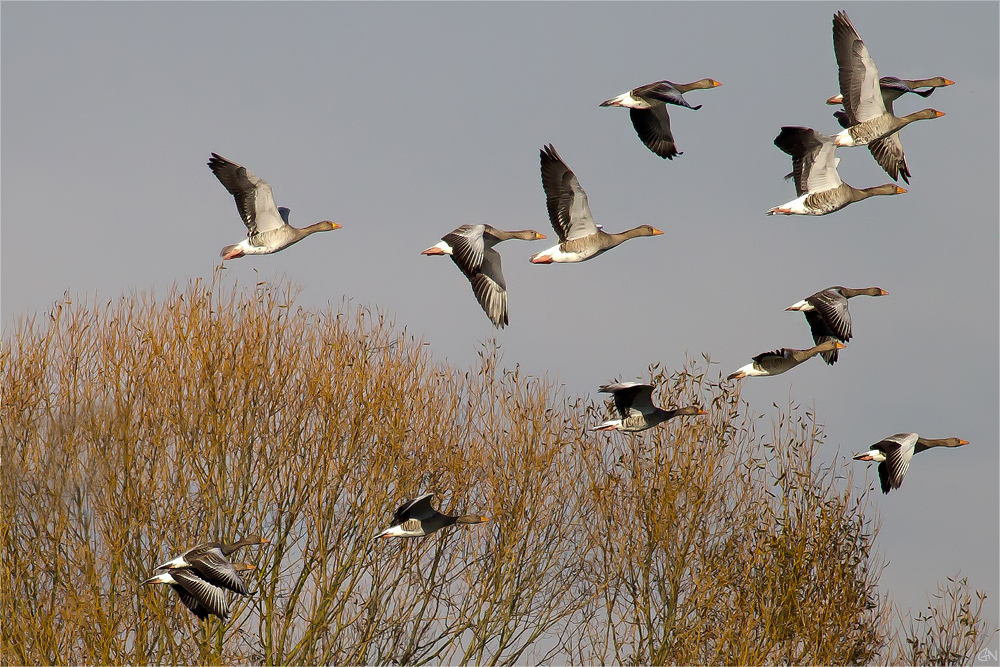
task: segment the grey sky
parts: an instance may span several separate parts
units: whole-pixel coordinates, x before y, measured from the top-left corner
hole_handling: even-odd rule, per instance
[[[273,256],[228,261],[226,280],[244,285],[283,274],[303,287],[300,305],[376,304],[454,363],[468,366],[493,329],[454,263],[419,253],[465,222],[541,231],[549,240],[500,245],[508,287],[510,328],[496,333],[508,366],[557,376],[572,394],[591,394],[607,380],[640,378],[652,361],[675,367],[706,350],[726,375],[767,349],[812,345],[805,319],[782,309],[826,286],[883,287],[890,296],[852,300],[855,338],[832,369],[816,359],[782,377],[744,380],[743,397],[764,416],[793,401],[817,412],[827,429],[826,456],[848,456],[897,431],[968,439],[968,448],[923,453],[913,461],[902,490],[874,499],[882,518],[883,589],[904,606],[922,607],[936,583],[959,571],[990,594],[990,617],[998,619],[998,365],[998,179],[998,3],[480,3],[81,3],[2,3],[2,320],[5,333],[21,314],[43,311],[65,291],[107,299],[210,276],[221,248],[246,236],[232,199],[204,165],[213,150],[266,178],[298,227],[327,218],[344,225]],[[765,217],[764,210],[794,199],[790,159],[771,144],[782,125],[806,125],[831,134],[840,129],[824,100],[838,92],[830,20],[845,8],[883,74],[915,79],[942,75],[958,82],[925,100],[909,94],[895,104],[900,116],[931,105],[948,115],[906,127],[901,136],[912,175],[907,194],[864,201],[827,217]],[[612,232],[649,222],[665,235],[636,240],[584,265],[535,266],[527,258],[552,244],[537,164],[539,148],[551,141],[586,189],[595,219]],[[687,83],[708,76],[724,86],[686,95],[699,111],[670,107],[673,130],[682,157],[663,162],[640,144],[623,109],[597,107],[601,101],[658,78]],[[841,178],[859,188],[890,182],[864,148],[839,149]]]

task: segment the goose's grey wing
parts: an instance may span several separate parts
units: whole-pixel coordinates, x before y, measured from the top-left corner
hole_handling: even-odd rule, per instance
[[[430,514],[435,513],[431,507],[430,502],[434,494],[430,492],[406,502],[396,510],[393,525],[398,525],[411,518],[421,519]]]
[[[632,91],[633,96],[681,106],[697,110],[701,108],[702,105],[693,106],[688,103],[681,92],[668,81],[661,81],[643,86]]]
[[[271,188],[269,184],[245,168],[213,153],[207,165],[235,199],[238,211],[248,230],[248,237],[283,227],[284,222],[274,202]]]
[[[223,620],[229,616],[229,610],[225,590],[208,582],[191,569],[180,569],[169,572],[175,581],[203,607]]]
[[[883,101],[888,111],[892,112],[892,102],[904,94],[910,92],[916,92],[907,81],[891,76],[880,77],[879,83],[883,98]]]
[[[208,617],[209,611],[199,603],[197,599],[185,590],[183,586],[176,584],[170,584],[172,588],[186,607],[200,619],[203,620]]]
[[[869,150],[876,161],[894,181],[900,178],[907,184],[910,173],[906,164],[903,148],[899,139],[899,133],[896,132],[868,143]]]
[[[600,386],[599,391],[603,393],[613,393],[616,408],[622,419],[642,414],[648,414],[654,412],[651,397],[653,389],[652,385],[636,382],[622,382]]]
[[[669,115],[664,104],[657,104],[647,109],[638,109],[630,108],[630,118],[637,134],[644,144],[653,152],[662,158],[670,159],[683,153],[678,151],[671,131]]]
[[[769,371],[776,370],[784,366],[786,362],[786,348],[773,351],[762,353],[751,358],[759,368]]]
[[[839,81],[844,106],[852,125],[880,116],[886,111],[882,98],[877,67],[871,58],[865,45],[851,23],[845,12],[841,11],[835,15],[833,22],[833,38],[836,58],[839,70]]]
[[[653,385],[641,385],[635,388],[635,392],[631,402],[632,404],[632,409],[637,411],[645,415],[651,414],[655,411],[651,396],[653,389]]]
[[[848,300],[836,290],[825,290],[810,296],[805,300],[815,308],[814,313],[818,313],[829,331],[841,341],[846,343],[852,338],[852,327],[848,304]]]
[[[914,451],[914,445],[917,439],[917,434],[896,434],[876,443],[873,448],[881,449],[886,454],[886,461],[879,464],[879,471],[881,486],[883,493],[888,493],[891,488],[899,488],[901,485]]]
[[[836,146],[832,137],[820,133],[811,128],[785,126],[774,140],[774,145],[793,158],[793,173],[797,195],[801,196],[808,193],[822,192],[839,187],[842,182],[837,171],[838,160],[835,155]]]
[[[815,311],[803,311],[809,325],[815,345],[820,345],[825,342],[831,340],[835,340],[838,338],[828,327],[820,314]],[[820,353],[824,360],[829,365],[834,364],[838,358],[838,350],[835,349],[830,351]]]
[[[819,148],[811,154],[811,162],[808,166],[808,170],[804,172],[804,183],[808,192],[821,192],[838,188],[842,182],[837,171],[839,160],[835,155],[836,145],[831,137],[814,132],[815,137],[820,144]]]
[[[540,153],[542,182],[550,221],[561,242],[582,238],[597,233],[597,227],[592,217],[587,197],[577,178],[550,144],[544,147]]]
[[[222,553],[220,549],[212,549],[196,560],[192,564],[203,579],[216,586],[220,586],[242,595],[247,595],[249,592],[245,583],[231,563]]]
[[[474,292],[482,308],[496,327],[501,329],[508,324],[506,287],[502,273],[501,258],[498,252],[492,248],[486,248],[483,253],[482,260],[479,271],[469,277]]]
[[[485,225],[464,225],[441,238],[452,247],[452,258],[455,263],[466,276],[470,278],[477,273],[482,265],[485,247],[483,233],[485,229]]]

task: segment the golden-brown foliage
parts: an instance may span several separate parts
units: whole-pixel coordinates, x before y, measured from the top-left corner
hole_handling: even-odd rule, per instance
[[[249,293],[197,282],[159,302],[142,294],[99,308],[65,302],[43,323],[21,321],[0,352],[3,454],[0,603],[4,663],[235,663],[354,664],[454,662],[506,664],[563,660],[616,663],[864,663],[886,645],[885,605],[876,597],[871,525],[837,469],[813,461],[822,435],[812,416],[790,409],[766,436],[731,386],[710,381],[698,363],[672,373],[650,368],[661,404],[706,406],[709,417],[682,418],[636,437],[590,433],[604,407],[564,396],[549,380],[503,369],[496,344],[484,345],[477,367],[464,372],[433,359],[424,345],[368,309],[316,313],[294,307],[294,288],[262,283]],[[254,593],[238,599],[229,622],[196,620],[165,587],[140,586],[156,564],[205,539],[233,540],[254,532],[272,540],[238,555],[259,568],[246,576]],[[372,542],[398,503],[432,490],[443,512],[489,514],[488,525],[447,529],[422,540]]]
[[[983,618],[984,604],[987,594],[982,591],[971,591],[967,578],[947,577],[947,584],[939,584],[932,597],[934,601],[914,617],[909,613],[906,623],[890,644],[891,663],[907,665],[967,665],[979,661],[990,660],[989,656],[979,656],[979,651],[990,644],[998,629]]]

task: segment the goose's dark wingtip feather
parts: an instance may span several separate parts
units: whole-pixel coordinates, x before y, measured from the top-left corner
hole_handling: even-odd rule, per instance
[[[880,480],[880,486],[883,494],[888,494],[891,488],[888,472],[888,467],[886,462],[881,462],[878,466],[878,472]]]
[[[842,110],[838,110],[833,113],[834,118],[835,117],[842,128],[847,129],[850,125],[850,121],[848,116],[846,112]]]
[[[547,159],[551,160],[562,161],[561,158],[554,147],[550,142],[549,144],[544,145],[540,152],[541,159]]]
[[[802,157],[811,150],[815,149],[820,143],[815,137],[815,130],[811,128],[796,126],[783,126],[779,134],[774,140],[773,144],[783,152],[793,157]]]
[[[856,32],[845,10],[840,10],[834,14],[833,23],[835,29],[840,28],[841,30],[846,29]]]
[[[659,140],[654,138],[648,138],[640,137],[643,141],[644,145],[652,152],[659,157],[669,160],[673,160],[673,158],[684,154],[684,152],[676,150],[676,144],[672,142]]]
[[[231,162],[229,160],[221,156],[216,153],[212,152],[211,157],[207,163],[207,164],[214,173]]]

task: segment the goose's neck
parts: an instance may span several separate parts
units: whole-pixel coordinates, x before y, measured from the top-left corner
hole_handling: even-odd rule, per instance
[[[876,296],[882,296],[882,290],[876,286],[862,289],[842,288],[839,290],[842,296],[846,298],[852,298],[859,295]]]
[[[533,230],[526,230],[506,231],[488,227],[487,232],[496,238],[500,241],[511,239],[530,240],[535,240],[537,233]]]
[[[682,93],[682,94],[692,90],[707,89],[715,87],[720,84],[709,78],[686,84],[673,84],[675,89]]]
[[[918,437],[914,449],[915,453],[934,447],[942,446],[947,447],[955,447],[969,443],[958,438],[930,439]]]
[[[257,538],[250,537],[246,537],[230,544],[224,544],[219,548],[225,556],[228,556],[244,546],[255,542]]]
[[[477,515],[462,515],[454,518],[450,517],[451,523],[466,524],[477,524],[486,522],[488,518]]]
[[[640,226],[618,233],[609,233],[599,230],[599,235],[605,242],[605,247],[611,247],[616,246],[625,241],[633,238],[654,235],[656,232],[647,226]]]
[[[934,78],[918,80],[905,80],[905,82],[912,88],[932,87],[932,88],[946,85],[947,80],[942,77],[934,77]]]
[[[328,231],[338,229],[342,226],[328,220],[324,220],[302,228],[292,228],[296,233],[296,237],[298,240],[315,232]]]
[[[791,353],[792,358],[801,363],[820,353],[831,351],[838,348],[836,346],[836,341],[827,341],[823,343],[807,350],[793,350]]]
[[[851,187],[852,201],[859,201],[872,196],[897,194],[902,189],[892,184],[883,184],[883,185],[859,189]]]

